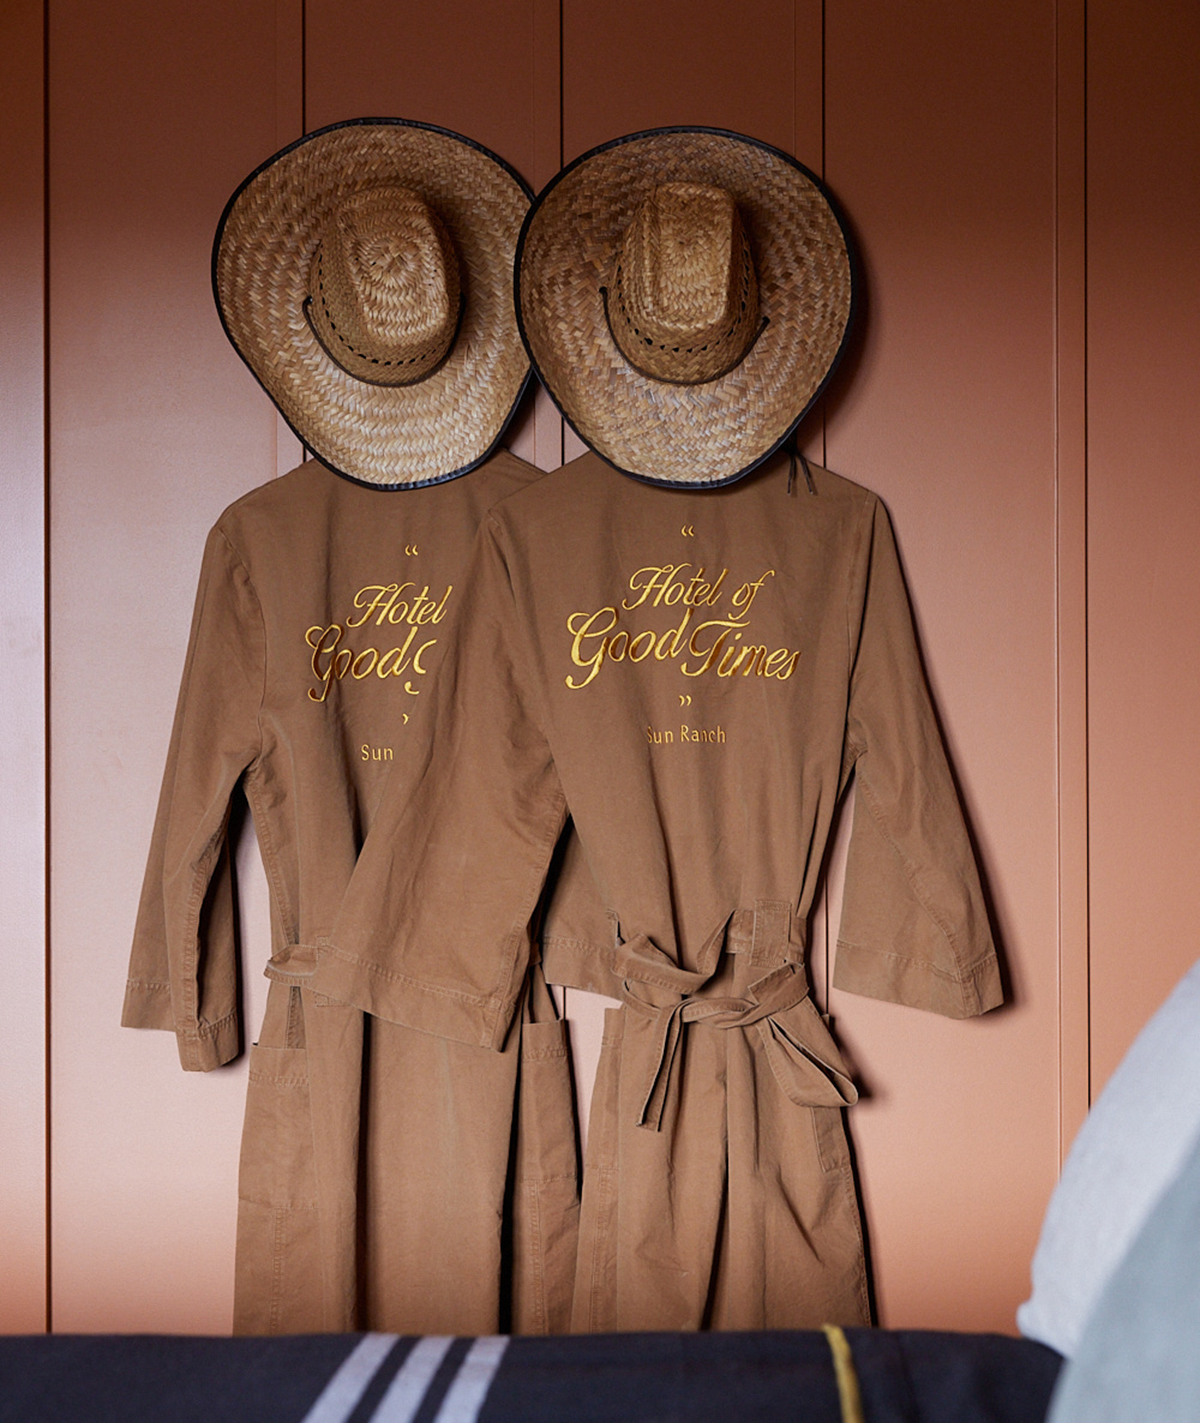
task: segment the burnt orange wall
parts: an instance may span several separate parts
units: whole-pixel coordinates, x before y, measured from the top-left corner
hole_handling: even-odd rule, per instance
[[[0,286],[0,410],[4,440],[0,463],[0,678],[8,690],[0,768],[0,935],[3,988],[0,997],[0,1253],[6,1277],[0,1295],[0,1331],[36,1331],[46,1326],[46,1199],[45,666],[45,599],[44,196],[43,32],[41,6],[34,0],[13,0],[0,8],[0,245],[6,270]]]
[[[258,161],[311,128],[360,114],[399,115],[457,128],[502,153],[537,186],[590,145],[646,125],[707,122],[782,145],[825,176],[846,209],[862,250],[862,318],[849,359],[802,435],[813,456],[881,493],[893,513],[934,690],[979,849],[1010,979],[1012,1006],[979,1022],[955,1023],[827,990],[839,901],[839,851],[816,920],[815,978],[868,1090],[853,1119],[883,1324],[1011,1330],[1047,1193],[1090,1097],[1195,953],[1189,931],[1200,907],[1200,752],[1189,732],[1197,695],[1196,496],[1200,125],[1193,74],[1200,19],[1171,0],[1040,0],[838,0],[496,0],[399,7],[393,0],[213,0],[201,7],[133,0],[10,0],[0,15],[0,130],[4,135],[0,380],[6,417],[3,677],[12,708],[4,825],[3,1240],[9,1278],[0,1327],[226,1331],[230,1320],[236,1171],[245,1067],[185,1076],[168,1037],[117,1028],[125,964],[204,534],[226,503],[295,463],[299,448],[223,338],[209,295],[209,243],[225,198]],[[261,1011],[267,906],[252,836],[239,845],[250,1022]],[[579,448],[543,396],[530,397],[511,435],[515,448],[548,469]],[[599,1004],[577,993],[567,998],[583,1085],[594,1065]]]
[[[1054,133],[1053,10],[1039,0],[954,6],[857,2],[828,7],[826,16],[825,173],[852,215],[862,246],[867,317],[855,369],[827,414],[828,463],[871,485],[885,498],[896,526],[933,689],[981,857],[1010,980],[1012,1006],[977,1022],[952,1022],[841,994],[833,994],[832,1011],[872,1091],[855,1124],[884,1319],[952,1328],[1011,1328],[1013,1308],[1027,1293],[1028,1263],[1057,1162],[1055,935],[1055,762]]]
[[[1200,888],[1200,496],[1200,84],[1200,9],[1191,4],[1159,3],[1152,7],[1155,24],[1130,23],[1130,8],[1113,0],[1088,0],[1093,49],[1088,104],[1089,327],[1088,331],[1090,764],[1092,769],[1091,937],[1094,1086],[1109,1076],[1138,1027],[1200,953],[1197,930]]]

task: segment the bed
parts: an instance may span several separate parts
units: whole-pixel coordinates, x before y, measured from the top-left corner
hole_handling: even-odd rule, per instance
[[[406,1338],[383,1334],[226,1338],[167,1336],[44,1336],[0,1339],[0,1420],[27,1423],[169,1420],[174,1423],[561,1423],[642,1423],[791,1420],[797,1423],[844,1423],[847,1376],[839,1378],[830,1341],[821,1331],[711,1334],[640,1334],[564,1337]],[[865,1423],[1042,1423],[1062,1359],[1053,1350],[1032,1341],[997,1335],[846,1329]]]

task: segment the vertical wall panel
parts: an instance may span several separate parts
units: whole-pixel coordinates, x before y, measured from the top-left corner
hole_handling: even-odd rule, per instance
[[[1087,621],[1086,98],[1086,0],[1056,0],[1056,153],[1055,414],[1057,581],[1057,733],[1058,743],[1059,1155],[1064,1158],[1090,1106],[1090,1029],[1088,1007],[1089,935]]]
[[[297,140],[306,132],[304,56],[305,44],[305,0],[275,0],[274,75],[275,123],[274,146],[278,149]],[[282,416],[276,414],[276,473],[281,476],[294,468],[306,457],[303,447]],[[257,860],[257,890],[266,911],[266,883],[261,860]],[[264,151],[255,161],[255,166],[270,155]]]
[[[277,472],[276,425],[272,408],[228,348],[212,304],[209,251],[218,216],[235,184],[278,144],[277,0],[218,0],[199,8],[132,0],[106,7],[84,0],[50,0],[51,366],[52,883],[54,1324],[57,1329],[225,1330],[229,1327],[238,1143],[244,1093],[244,1066],[205,1075],[182,1074],[171,1036],[118,1028],[122,986],[205,533],[226,504]]]
[[[436,6],[398,6],[388,0],[309,0],[306,6],[307,62],[307,122],[310,130],[338,120],[368,115],[393,116],[441,125],[461,132],[499,153],[530,181],[535,162],[533,63],[535,0],[502,0],[483,6],[476,0],[444,0]]]
[[[791,0],[750,0],[734,9],[722,0],[663,0],[651,6],[635,0],[608,0],[601,6],[585,0],[563,0],[564,157],[568,161],[597,144],[631,131],[672,124],[700,124],[735,129],[790,150],[794,143],[794,6]],[[819,32],[813,37],[819,52]]]
[[[532,47],[533,140],[532,167],[526,175],[536,193],[556,175],[563,163],[562,106],[562,18],[560,0],[533,0],[533,26]],[[553,401],[539,385],[533,395],[534,417],[526,416],[524,428],[516,423],[507,439],[513,451],[548,471],[563,463],[565,426]]]
[[[0,248],[5,254],[5,277],[0,289],[0,408],[4,411],[3,516],[0,520],[0,671],[6,691],[4,755],[0,758],[0,939],[4,956],[4,991],[0,999],[0,1119],[3,1123],[3,1148],[0,1152],[0,1255],[6,1271],[0,1301],[0,1333],[35,1332],[44,1328],[46,1315],[45,869],[44,534],[44,346],[43,21],[40,0],[13,0],[0,10]]]
[[[1132,21],[1126,4],[1096,0],[1088,6],[1089,408],[1089,609],[1092,808],[1091,864],[1093,1092],[1100,1089],[1137,1031],[1200,953],[1200,761],[1195,730],[1200,694],[1200,483],[1200,269],[1196,260],[1200,215],[1200,9],[1179,0],[1151,0]]]
[[[371,115],[407,118],[451,128],[487,146],[511,163],[535,189],[557,171],[559,150],[558,7],[543,0],[510,0],[482,6],[475,0],[454,0],[424,9],[371,0],[349,6],[339,0],[307,0],[307,122],[310,129],[344,119]],[[546,399],[530,391],[505,439],[516,453],[549,469],[561,462],[561,423]]]
[[[828,402],[828,463],[883,495],[896,525],[931,682],[980,853],[1015,1002],[979,1021],[955,1022],[835,992],[832,1011],[869,1088],[869,1099],[852,1112],[866,1199],[883,1324],[1012,1330],[1014,1309],[1027,1291],[1029,1259],[1057,1163],[1054,414],[1054,35],[1052,7],[1040,0],[960,5],[850,2],[826,8],[826,177],[843,201],[861,240],[866,297],[858,346]]]

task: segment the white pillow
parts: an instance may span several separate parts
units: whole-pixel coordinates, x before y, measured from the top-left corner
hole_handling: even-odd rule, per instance
[[[1074,1354],[1085,1325],[1106,1283],[1163,1193],[1179,1171],[1200,1128],[1200,964],[1196,963],[1139,1035],[1093,1107],[1073,1145],[1048,1208],[1032,1266],[1033,1294],[1016,1313],[1020,1331],[1069,1357]]]
[[[1200,1196],[1200,1138],[1162,1196],[1102,1293],[1074,1356],[1061,1370],[1048,1416],[1049,1423],[1194,1423],[1200,1415]]]

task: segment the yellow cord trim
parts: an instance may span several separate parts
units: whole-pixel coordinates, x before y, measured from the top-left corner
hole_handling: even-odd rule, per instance
[[[865,1423],[858,1381],[850,1347],[842,1327],[826,1324],[823,1329],[832,1353],[843,1423]]]

